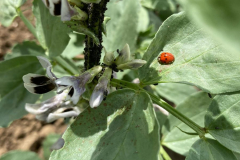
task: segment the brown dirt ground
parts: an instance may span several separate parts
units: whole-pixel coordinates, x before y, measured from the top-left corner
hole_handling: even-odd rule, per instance
[[[5,27],[0,24],[0,59],[3,59],[3,56],[7,53],[9,53],[14,44],[22,42],[28,40],[32,40],[36,39],[34,37],[27,28],[19,17],[17,17],[9,27]],[[24,11],[24,15],[32,22],[34,21],[34,18],[31,9],[31,4],[32,0],[28,1],[20,8]]]

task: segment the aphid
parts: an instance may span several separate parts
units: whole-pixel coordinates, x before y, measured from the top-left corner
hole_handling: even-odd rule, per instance
[[[168,52],[165,52],[161,53],[161,54],[158,58],[158,62],[163,65],[173,64],[171,63],[173,63],[175,59],[174,55]]]

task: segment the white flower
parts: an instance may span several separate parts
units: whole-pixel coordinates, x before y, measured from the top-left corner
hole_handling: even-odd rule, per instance
[[[51,14],[55,16],[61,16],[61,20],[64,21],[70,21],[72,16],[73,16],[77,14],[77,11],[69,4],[67,0],[42,0],[47,8],[48,8]]]
[[[103,74],[100,78],[97,85],[95,87],[90,99],[90,107],[93,108],[98,107],[101,103],[104,98],[108,93],[107,88],[108,88],[108,84],[110,80],[112,73],[112,69],[108,68],[105,68],[105,70]]]
[[[68,90],[66,90],[60,94],[58,94],[55,96],[41,103],[37,104],[28,104],[28,102],[25,106],[25,108],[28,112],[33,114],[36,115],[36,119],[48,122],[48,123],[53,121],[59,118],[74,117],[78,115],[79,115],[80,111],[79,111],[78,107],[73,106],[69,101],[67,102],[64,101],[68,93]]]
[[[55,80],[58,78],[51,72],[52,67],[51,63],[46,58],[38,56],[39,57],[37,57],[39,61],[43,68],[45,68],[47,73],[48,77],[43,75],[29,73],[29,74],[23,76],[24,85],[27,90],[32,93],[37,94],[43,94],[53,90],[56,89],[57,85],[56,87]]]
[[[55,89],[57,89],[57,92],[60,93],[65,90],[67,89],[69,90],[68,95],[71,100],[73,104],[77,104],[79,100],[81,95],[85,92],[86,88],[85,87],[86,84],[91,82],[96,75],[102,70],[102,66],[96,66],[86,71],[78,77],[74,76],[67,76],[59,78],[58,78],[53,74],[51,70],[52,66],[50,62],[46,58],[42,57],[37,57],[44,69],[45,67],[48,77],[43,75],[33,74],[29,73],[29,74],[23,76],[24,85],[27,90],[32,93],[37,94],[42,94],[46,93]]]
[[[68,95],[73,103],[73,104],[77,104],[79,100],[81,95],[86,91],[86,87],[85,89],[86,84],[91,82],[96,75],[102,70],[102,67],[100,66],[96,66],[84,72],[84,73],[77,77],[73,76],[67,76],[60,78],[55,81],[57,85],[61,85],[70,87],[70,91],[69,91]]]

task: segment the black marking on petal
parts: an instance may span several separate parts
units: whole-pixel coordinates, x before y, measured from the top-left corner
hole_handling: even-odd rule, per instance
[[[39,94],[43,94],[53,90],[54,88],[55,90],[56,85],[54,83],[50,83],[42,86],[38,86],[33,88],[34,89],[34,93]]]
[[[49,0],[45,0],[46,2],[47,7],[49,7]]]
[[[60,1],[56,3],[52,3],[54,4],[54,15],[59,16],[57,15],[61,15],[61,1]]]
[[[48,83],[48,82],[50,79],[48,77],[44,76],[40,76],[38,77],[32,77],[30,78],[30,82],[37,85],[42,85]]]
[[[74,93],[74,89],[72,88],[71,88],[68,94],[71,98],[72,97]]]
[[[73,111],[73,108],[66,108],[66,109],[62,111],[62,113],[66,112]]]

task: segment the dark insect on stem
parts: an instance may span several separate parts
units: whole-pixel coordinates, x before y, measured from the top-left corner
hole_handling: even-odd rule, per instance
[[[209,92],[208,94],[209,98],[212,98],[211,94]]]

